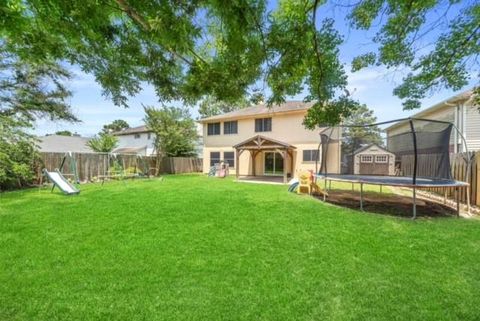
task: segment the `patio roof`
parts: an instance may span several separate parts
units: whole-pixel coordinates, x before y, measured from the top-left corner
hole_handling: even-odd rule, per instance
[[[296,149],[296,147],[287,143],[283,142],[270,138],[260,135],[256,135],[240,143],[233,146],[233,148],[240,150],[250,150],[281,149]]]

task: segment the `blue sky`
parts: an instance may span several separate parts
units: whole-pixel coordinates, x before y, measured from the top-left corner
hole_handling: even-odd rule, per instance
[[[355,73],[350,72],[350,61],[358,54],[367,52],[376,48],[371,39],[375,36],[375,31],[360,31],[351,29],[345,19],[345,8],[332,4],[320,8],[318,20],[329,17],[334,19],[336,27],[344,37],[345,42],[341,47],[340,58],[346,69],[349,81],[348,89],[353,93],[353,97],[373,109],[379,121],[383,121],[412,115],[413,111],[403,111],[400,100],[392,94],[393,88],[398,85],[407,70],[403,69],[395,70],[388,70],[382,66],[368,68]],[[73,92],[70,102],[74,112],[81,119],[83,123],[74,124],[41,120],[36,123],[35,134],[42,135],[65,129],[86,136],[91,136],[99,132],[103,125],[117,119],[124,119],[132,126],[143,125],[143,105],[160,106],[152,86],[145,84],[142,91],[139,95],[130,98],[128,109],[115,106],[112,102],[101,95],[101,87],[97,84],[92,76],[84,73],[77,67],[73,66],[72,70],[76,76],[69,82],[69,87]],[[452,96],[457,93],[449,90],[442,90],[422,101],[422,108],[426,108]],[[423,50],[428,50],[428,44],[436,37],[435,31],[423,40],[422,48],[427,45]],[[469,89],[479,82],[476,72],[470,83],[463,90]],[[457,14],[460,6],[449,9],[450,16]],[[300,94],[290,99],[302,100],[306,94]],[[194,117],[199,116],[195,108],[191,111]],[[435,19],[437,13],[432,13],[430,19]],[[274,2],[269,4],[269,9],[274,8]]]

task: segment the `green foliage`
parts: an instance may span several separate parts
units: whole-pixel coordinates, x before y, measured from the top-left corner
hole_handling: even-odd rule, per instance
[[[107,133],[100,133],[100,134],[91,139],[87,142],[87,144],[93,151],[97,152],[101,152],[108,153],[114,150],[118,145],[118,139],[117,137]]]
[[[374,40],[379,46],[378,54],[371,53],[355,58],[352,64],[352,71],[374,64],[383,64],[390,68],[408,67],[411,71],[394,91],[395,95],[404,100],[403,105],[405,109],[419,108],[421,99],[441,88],[447,88],[458,90],[465,86],[473,75],[478,72],[478,58],[480,54],[480,4],[476,2],[468,2],[452,1],[447,5],[442,1],[438,0],[418,1],[406,1],[363,0],[355,4],[350,15],[351,22],[354,27],[367,30],[371,28],[373,21],[378,19],[381,27]],[[458,16],[448,19],[448,11],[450,7],[460,3],[464,6]],[[440,35],[435,37],[430,41],[434,44],[425,50],[424,38],[441,29]],[[426,18],[435,13],[431,22]],[[426,54],[418,54],[419,48]]]
[[[342,134],[342,150],[347,153],[352,153],[357,149],[365,145],[374,144],[381,146],[383,146],[383,142],[380,134],[381,130],[378,126],[367,126],[365,127],[344,127]],[[377,119],[374,115],[374,112],[365,105],[360,105],[354,112],[341,123],[346,126],[365,125],[371,125],[377,123]]]
[[[187,156],[195,156],[195,145],[198,139],[198,135],[196,129],[196,125],[188,110],[184,108],[174,107],[169,107],[165,106],[160,109],[148,106],[144,108],[146,116],[144,120],[147,126],[155,135],[154,145],[157,155],[162,155],[174,157]]]
[[[112,133],[124,130],[130,128],[129,124],[126,121],[119,119],[115,120],[112,123],[104,125],[102,131],[104,133]]]
[[[55,132],[55,135],[66,136],[71,136],[73,135],[70,131],[66,130],[61,130],[63,131],[59,131]]]
[[[39,118],[46,118],[52,120],[78,121],[72,113],[66,100],[71,93],[61,84],[64,80],[69,78],[69,73],[58,64],[50,61],[36,62],[25,60],[6,51],[4,43],[0,43],[0,168],[0,189],[8,189],[25,186],[33,183],[35,164],[38,160],[34,138],[28,133],[33,127],[34,121]]]
[[[281,103],[289,96],[307,92],[306,100],[317,102],[315,118],[337,121],[348,116],[349,111],[340,93],[345,89],[347,82],[344,66],[339,59],[339,48],[343,41],[342,35],[334,28],[333,20],[322,10],[327,1],[311,0],[280,0],[275,8],[268,12],[266,0],[232,1],[165,1],[161,2],[116,0],[52,1],[28,0],[3,2],[0,6],[0,35],[6,51],[33,62],[49,60],[63,61],[80,66],[83,71],[93,74],[102,87],[104,95],[111,98],[116,105],[127,106],[128,97],[140,92],[145,82],[153,85],[161,103],[179,99],[186,105],[192,105],[210,96],[217,102],[233,106],[261,82],[268,87],[270,94],[265,100],[270,104]],[[467,83],[472,71],[478,69],[478,55],[480,51],[480,4],[474,1],[470,2],[431,0],[415,1],[360,0],[341,7],[349,11],[348,20],[353,28],[377,32],[373,39],[379,49],[368,53],[361,53],[352,61],[352,70],[357,70],[376,64],[393,68],[406,67],[412,71],[394,93],[404,100],[404,108],[419,107],[419,100],[435,89],[444,88],[459,89]],[[447,11],[450,7],[461,5],[463,9],[457,17],[451,18]],[[425,49],[425,37],[432,34],[435,45]],[[317,15],[320,11],[327,17],[322,22]]]
[[[199,111],[200,118],[204,118],[225,113],[244,108],[248,107],[248,101],[243,98],[236,102],[232,103],[221,101],[216,100],[213,96],[208,96],[201,101],[199,105]]]

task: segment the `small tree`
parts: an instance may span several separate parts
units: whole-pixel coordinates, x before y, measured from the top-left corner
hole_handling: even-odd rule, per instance
[[[345,150],[353,151],[365,145],[372,144],[383,145],[381,134],[380,136],[381,131],[378,126],[366,126],[364,127],[344,127],[342,135],[344,139],[342,146]],[[377,119],[373,111],[369,109],[366,105],[360,105],[349,117],[344,120],[343,125],[370,125],[376,123]]]
[[[118,138],[110,134],[104,133],[100,133],[99,135],[89,140],[87,144],[90,148],[96,152],[103,152],[108,153],[114,150],[118,145]]]
[[[195,123],[187,109],[175,107],[165,107],[158,109],[151,107],[144,107],[146,116],[144,120],[148,128],[153,131],[155,135],[155,139],[154,143],[157,154],[157,161],[163,155],[174,157],[187,157],[196,155],[195,150],[195,145],[198,138]]]
[[[104,133],[112,133],[123,130],[131,127],[129,125],[126,121],[119,119],[116,120],[115,119],[112,123],[104,125],[102,131]]]
[[[67,130],[61,130],[63,131],[59,131],[55,132],[55,135],[64,136],[73,136],[72,132],[71,132]]]

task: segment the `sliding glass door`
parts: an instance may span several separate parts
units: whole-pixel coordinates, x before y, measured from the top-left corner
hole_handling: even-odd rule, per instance
[[[264,174],[267,175],[283,175],[284,160],[281,154],[277,152],[265,152],[264,165]]]

